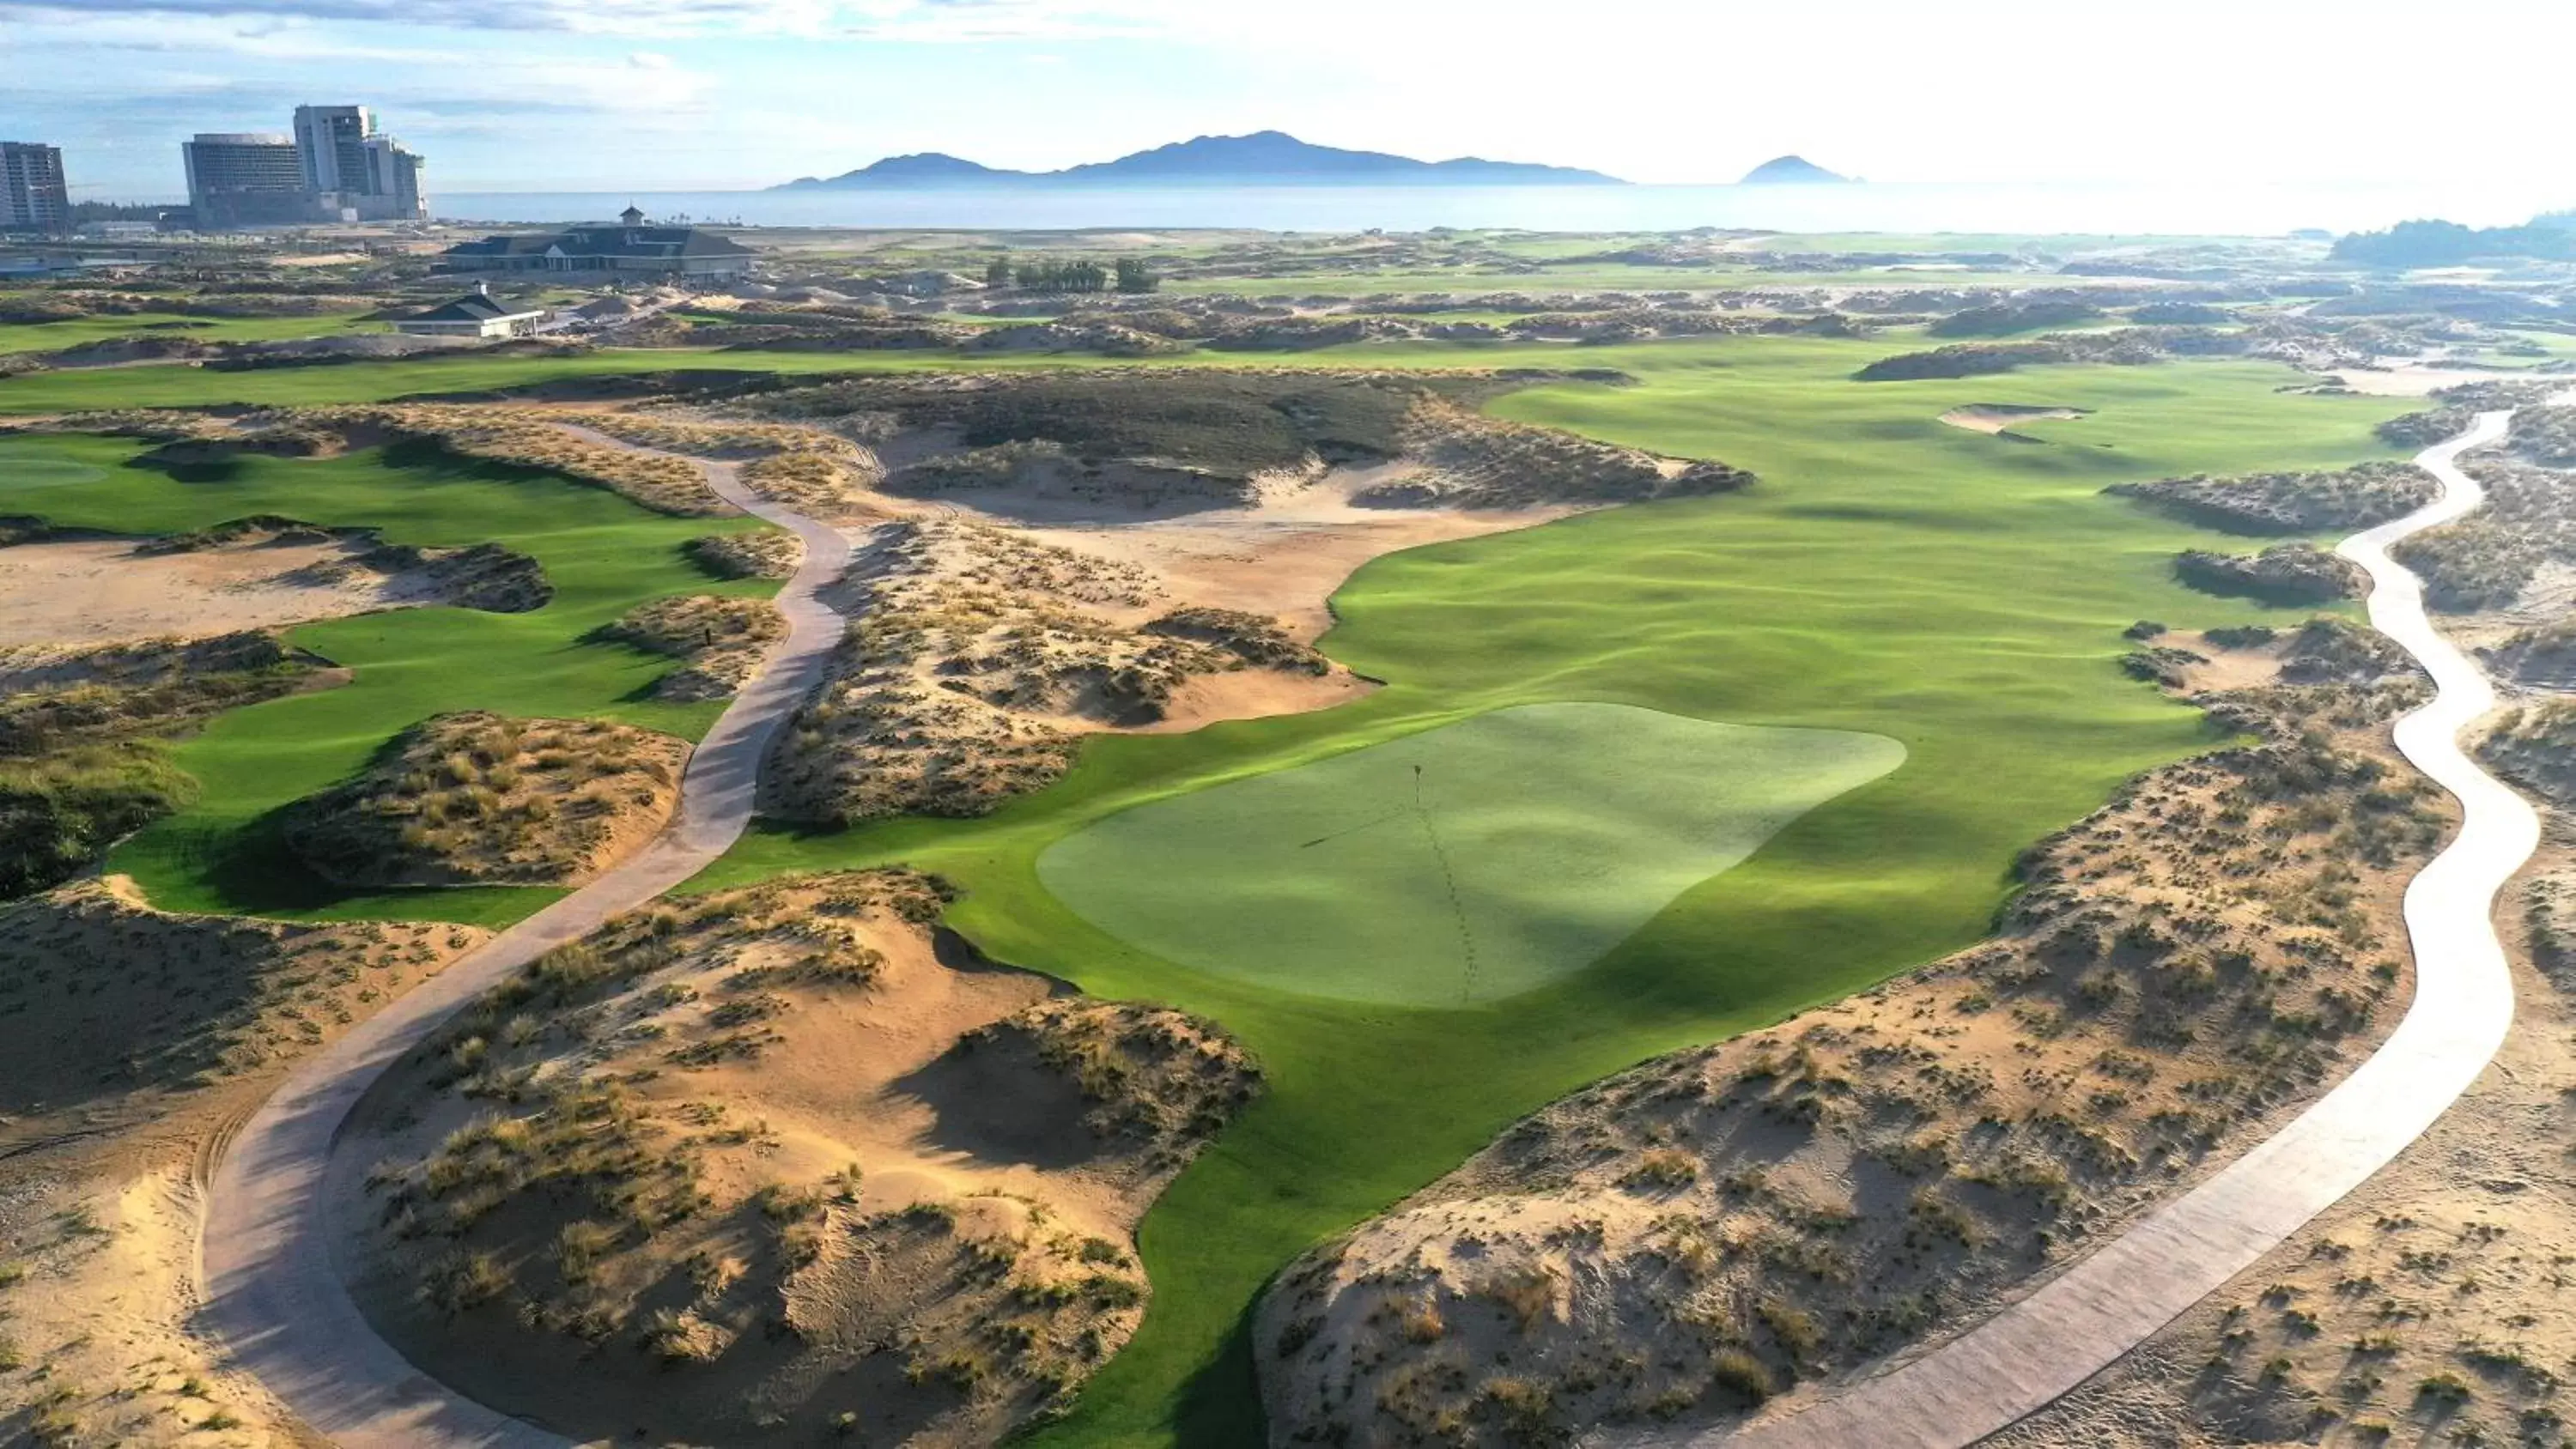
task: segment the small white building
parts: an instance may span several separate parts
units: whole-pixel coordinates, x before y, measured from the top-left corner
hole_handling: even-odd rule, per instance
[[[392,323],[397,332],[412,335],[482,338],[526,337],[536,334],[544,314],[539,310],[514,311],[489,295],[488,288],[478,285],[477,290],[433,309]]]

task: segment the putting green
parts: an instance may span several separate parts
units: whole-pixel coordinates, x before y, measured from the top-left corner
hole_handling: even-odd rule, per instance
[[[1389,1004],[1452,1005],[1509,998],[1595,962],[1688,888],[1741,862],[1797,817],[1898,767],[1907,751],[1887,736],[1839,730],[1729,725],[1627,705],[1563,702],[1508,708],[1291,769],[1242,779],[1114,814],[1048,848],[1037,861],[1040,881],[1074,911],[1115,936],[1173,962],[1304,994]]]

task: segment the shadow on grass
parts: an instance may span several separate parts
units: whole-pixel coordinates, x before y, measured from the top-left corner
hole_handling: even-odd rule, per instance
[[[1268,1284],[1231,1324],[1214,1358],[1199,1369],[1182,1388],[1174,1413],[1175,1443],[1195,1449],[1215,1449],[1219,1446],[1256,1445],[1268,1442],[1267,1426],[1254,1371],[1252,1324],[1255,1309],[1268,1290]]]
[[[284,829],[296,806],[291,804],[268,811],[237,831],[229,832],[210,844],[203,874],[205,884],[244,912],[258,914],[325,911],[362,893],[330,882],[306,865],[287,843]]]

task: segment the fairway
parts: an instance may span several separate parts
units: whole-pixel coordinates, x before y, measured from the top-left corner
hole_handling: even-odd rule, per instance
[[[13,494],[23,491],[68,486],[96,481],[107,476],[102,468],[70,457],[25,449],[0,456],[0,486]]]
[[[225,714],[172,747],[172,760],[202,786],[195,803],[122,841],[105,868],[135,877],[164,907],[507,923],[546,903],[557,891],[523,886],[347,893],[312,877],[277,844],[274,811],[357,771],[392,735],[436,713],[478,708],[521,717],[599,717],[694,739],[714,721],[720,703],[671,704],[651,698],[651,685],[672,666],[668,658],[593,637],[593,630],[645,599],[682,592],[764,596],[774,583],[710,580],[682,551],[692,536],[758,526],[752,519],[678,519],[652,513],[615,494],[519,469],[375,449],[319,460],[244,459],[217,478],[189,481],[133,461],[148,446],[130,439],[30,435],[0,439],[0,514],[39,515],[55,527],[132,535],[180,533],[262,513],[379,530],[387,541],[448,548],[501,539],[537,561],[555,592],[547,607],[513,615],[450,607],[400,609],[309,623],[286,631],[289,642],[353,671],[345,685],[286,696]]]
[[[1510,997],[1591,964],[1692,885],[1737,865],[1798,816],[1899,766],[1906,750],[1885,736],[1847,731],[1727,725],[1628,705],[1564,702],[1509,708],[1380,744],[1121,812],[1062,840],[1039,858],[1039,879],[1074,911],[1116,937],[1177,963],[1309,995],[1410,1005],[1457,1005]]]

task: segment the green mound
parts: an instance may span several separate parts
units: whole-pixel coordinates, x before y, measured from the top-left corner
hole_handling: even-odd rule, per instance
[[[1898,767],[1906,749],[1888,737],[1851,731],[1728,725],[1625,705],[1553,702],[1505,709],[1400,739],[1127,810],[1062,840],[1039,857],[1039,879],[1071,909],[1117,937],[1174,962],[1305,994],[1392,1004],[1449,1005],[1510,997],[1591,964],[1691,886],[1741,862],[1795,818]]]

